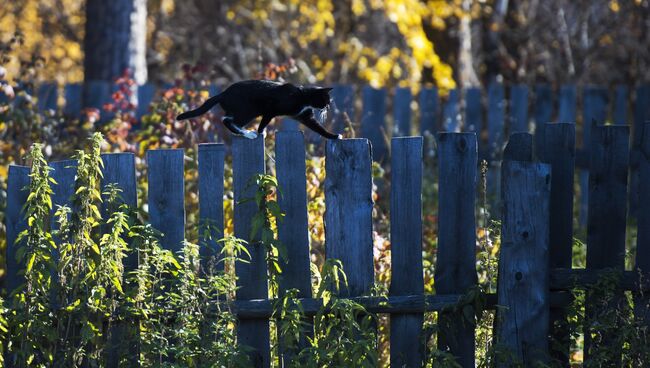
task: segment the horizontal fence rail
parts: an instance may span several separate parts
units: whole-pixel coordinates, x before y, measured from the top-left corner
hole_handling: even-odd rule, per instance
[[[635,270],[625,270],[622,264],[629,192],[628,179],[631,170],[630,153],[637,149],[638,188],[647,187],[650,177],[650,123],[646,124],[636,147],[629,145],[630,129],[620,125],[591,125],[588,186],[587,269],[571,269],[573,179],[576,138],[575,123],[543,123],[536,134],[520,133],[511,136],[504,150],[504,160],[494,167],[499,168],[502,245],[496,294],[487,294],[487,308],[500,311],[496,327],[498,341],[513,351],[526,364],[550,360],[546,337],[550,333],[561,340],[569,331],[552,329],[552,321],[566,319],[564,309],[571,301],[570,289],[590,287],[604,274],[615,272],[619,277],[619,290],[649,290],[650,284],[641,276],[648,273],[650,197],[646,192],[637,193],[638,240]],[[423,312],[439,311],[438,347],[453,354],[464,368],[475,366],[475,329],[455,307],[466,293],[477,286],[476,259],[476,200],[480,146],[477,132],[442,132],[436,135],[439,177],[438,240],[435,273],[436,295],[424,294],[422,266],[422,184],[425,143],[422,137],[394,137],[384,153],[390,152],[391,192],[392,283],[387,297],[369,297],[374,285],[372,201],[372,158],[381,159],[367,138],[328,141],[325,150],[325,256],[341,260],[348,275],[348,286],[340,295],[358,302],[374,313],[391,313],[391,363],[418,367],[424,358]],[[240,343],[252,347],[250,354],[256,367],[269,367],[271,356],[269,319],[275,302],[269,299],[265,252],[258,239],[250,238],[251,220],[257,210],[254,203],[241,200],[251,196],[250,177],[266,171],[264,137],[252,140],[236,137],[231,151],[234,189],[234,235],[248,241],[252,261],[235,263],[237,282],[236,300],[230,306],[238,317],[237,335]],[[298,131],[281,131],[276,135],[275,156],[276,174],[281,187],[278,202],[286,220],[278,227],[279,237],[290,253],[284,263],[288,277],[280,282],[280,295],[290,288],[297,288],[307,316],[316,312],[323,304],[311,295],[305,166],[305,137]],[[149,187],[147,200],[151,225],[163,232],[162,245],[169,250],[179,250],[185,237],[184,158],[183,150],[152,150],[147,153]],[[224,211],[223,198],[224,167],[227,153],[223,144],[199,145],[199,217],[214,222],[217,232],[223,232]],[[25,185],[29,183],[29,167],[10,166],[7,191],[7,286],[10,291],[21,283],[16,260],[16,235],[27,227],[20,210],[26,200]],[[133,154],[106,154],[102,187],[114,182],[123,190],[123,201],[133,207],[137,200]],[[52,162],[54,204],[69,204],[74,191],[75,161]],[[213,242],[201,243],[202,255],[217,254],[219,245]],[[562,114],[570,118],[577,112],[564,102]],[[597,313],[597,306],[587,297],[587,313]],[[535,153],[540,162],[534,161],[534,142],[538,139],[545,144]],[[574,89],[562,90],[568,100],[576,99]],[[136,268],[137,260],[127,260],[126,270]],[[551,93],[542,89],[535,94],[539,99]],[[495,89],[496,100],[501,99],[503,90]],[[568,355],[558,355],[552,359],[568,359]],[[410,95],[401,91],[403,100]],[[635,313],[647,313],[641,307]]]

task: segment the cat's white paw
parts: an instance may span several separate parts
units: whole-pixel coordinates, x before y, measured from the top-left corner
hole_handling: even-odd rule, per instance
[[[267,137],[267,133],[266,130],[264,130],[262,131],[262,135],[265,139]]]
[[[252,131],[245,131],[243,135],[247,138],[250,139],[256,139],[258,135],[256,132]]]
[[[343,138],[344,137],[340,134],[338,134],[336,139],[340,139],[339,140]]]

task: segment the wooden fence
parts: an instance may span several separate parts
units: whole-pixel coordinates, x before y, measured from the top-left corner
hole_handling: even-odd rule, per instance
[[[339,133],[346,127],[343,111],[356,123],[361,137],[368,138],[373,145],[373,160],[388,163],[388,137],[432,134],[439,131],[464,132],[478,132],[479,158],[494,163],[493,171],[497,173],[505,138],[514,133],[539,131],[547,122],[578,122],[576,130],[576,166],[580,172],[579,223],[584,226],[587,222],[588,174],[589,161],[588,152],[592,121],[598,124],[632,125],[633,132],[630,185],[636,194],[640,131],[643,123],[650,120],[650,83],[633,87],[619,85],[612,89],[596,86],[577,87],[571,84],[560,86],[556,92],[550,85],[540,84],[530,87],[526,85],[507,86],[495,83],[488,86],[485,91],[474,87],[461,90],[451,90],[447,96],[440,98],[437,88],[423,88],[416,97],[407,88],[397,88],[393,91],[366,86],[336,85],[332,93],[334,103],[332,129]],[[40,108],[56,109],[58,96],[62,92],[66,102],[62,110],[66,115],[78,116],[82,108],[82,85],[78,84],[65,85],[62,91],[53,83],[45,83],[36,91]],[[150,83],[136,87],[137,104],[136,113],[138,118],[145,114],[159,90],[172,85],[158,87]],[[83,105],[100,108],[110,100],[115,86],[107,82],[94,81],[89,83],[93,98]],[[497,175],[490,174],[488,190],[491,197],[498,197],[500,182]],[[297,130],[297,123],[287,120],[282,125],[282,129]],[[635,215],[637,198],[629,198],[630,212]],[[535,134],[535,147],[542,147],[543,134]],[[215,94],[222,89],[218,86],[209,86],[209,92]],[[307,136],[310,141],[321,141],[308,131]],[[412,108],[412,102],[417,102],[417,109]]]
[[[476,261],[476,200],[478,145],[476,133],[441,132],[436,136],[439,174],[438,243],[434,295],[424,294],[422,263],[422,209],[423,137],[396,137],[391,140],[390,218],[392,281],[388,297],[367,297],[374,283],[371,167],[373,146],[364,138],[326,142],[325,216],[326,256],[342,260],[350,283],[342,295],[362,303],[370,312],[390,314],[391,366],[420,366],[423,358],[423,312],[439,311],[442,323],[438,335],[439,346],[452,352],[464,368],[475,366],[475,328],[463,320],[462,310],[453,309],[466,291],[477,284]],[[551,321],[566,318],[564,307],[571,299],[566,291],[594,283],[602,269],[613,268],[622,271],[621,287],[626,290],[640,290],[637,271],[624,271],[625,240],[630,152],[629,146],[630,130],[625,125],[592,126],[590,135],[587,258],[587,269],[571,269],[572,246],[575,145],[575,125],[570,123],[547,123],[541,131],[543,146],[537,148],[541,162],[533,162],[533,137],[526,132],[512,135],[504,152],[501,174],[502,233],[497,295],[488,295],[488,309],[500,305],[496,334],[499,342],[513,351],[527,366],[537,359],[549,360],[548,333],[565,342],[568,331],[550,329]],[[252,217],[257,210],[253,202],[239,202],[252,195],[246,182],[255,174],[265,172],[265,143],[261,136],[254,140],[234,137],[232,149],[235,236],[250,241],[251,262],[235,264],[238,288],[233,308],[239,319],[238,341],[254,348],[255,366],[268,367],[270,363],[269,319],[273,303],[268,298],[268,283],[264,249],[249,238]],[[305,311],[314,314],[321,302],[311,297],[305,165],[305,140],[301,132],[285,131],[276,135],[275,166],[281,192],[279,204],[286,217],[277,229],[287,252],[280,289],[299,288]],[[164,233],[161,245],[174,251],[180,250],[185,234],[183,150],[150,150],[147,155],[149,181],[148,202],[151,224]],[[225,145],[215,143],[198,145],[200,220],[212,222],[221,232],[224,220],[223,195]],[[29,167],[9,166],[6,216],[8,244],[7,285],[10,291],[21,282],[15,260],[15,236],[27,226],[20,211],[28,193],[22,190],[29,181]],[[125,203],[136,204],[135,157],[128,153],[103,155],[105,167],[103,186],[116,182],[122,189]],[[638,237],[636,266],[644,272],[650,270],[650,192],[641,189],[637,201]],[[53,162],[54,205],[67,205],[74,190],[74,161]],[[646,123],[639,139],[638,179],[644,189],[650,182],[650,123]],[[647,300],[641,300],[634,311],[639,316],[648,316]],[[552,357],[568,363],[568,344]],[[200,251],[213,252],[217,244],[211,244]]]

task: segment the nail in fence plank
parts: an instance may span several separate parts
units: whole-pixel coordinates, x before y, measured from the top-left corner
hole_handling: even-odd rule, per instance
[[[587,237],[587,269],[596,269],[611,268],[623,270],[625,257],[626,202],[629,156],[629,126],[593,126],[590,153],[589,200]],[[619,366],[621,357],[620,352],[621,346],[614,346],[615,336],[603,335],[598,346],[593,344],[590,337],[589,321],[595,316],[602,314],[602,301],[595,301],[588,293],[585,306],[585,311],[587,323],[585,327],[585,363],[588,364],[591,355],[601,346],[605,346],[611,352],[603,366]],[[622,290],[620,295],[612,300],[606,308],[615,308],[622,297]]]
[[[443,107],[442,118],[442,125],[441,129],[444,131],[453,132],[460,132],[460,125],[459,100],[459,90],[457,89],[450,90],[445,103]]]
[[[628,97],[628,90],[627,86],[623,85],[618,85],[615,90],[614,103],[612,114],[612,119],[614,124],[619,125],[624,125],[628,124],[627,119]]]
[[[238,300],[267,299],[268,295],[267,267],[264,247],[259,242],[259,233],[251,239],[251,230],[252,220],[258,209],[254,201],[244,201],[253,198],[257,189],[255,183],[251,182],[256,174],[265,174],[264,137],[260,135],[255,139],[248,139],[244,137],[233,137],[233,181],[235,202],[234,207],[234,232],[236,237],[248,241],[247,247],[251,255],[250,263],[242,262],[236,262],[237,288],[236,296]],[[270,367],[269,323],[267,319],[240,319],[238,326],[238,341],[243,345],[251,347],[253,351],[249,354],[254,367]]]
[[[420,133],[423,137],[427,131],[432,134],[436,132],[438,125],[438,93],[437,88],[433,87],[434,88],[425,88],[421,89],[419,96],[420,122]]]
[[[347,126],[343,113],[346,113],[351,122],[355,124],[354,93],[354,89],[349,85],[335,85],[330,94],[332,97],[334,110],[333,113],[333,124],[332,131],[336,133],[342,133]]]
[[[369,293],[373,285],[374,278],[372,225],[372,211],[373,203],[371,195],[372,186],[371,167],[371,151],[369,143],[366,139],[344,139],[327,141],[326,154],[325,200],[326,206],[325,219],[326,253],[327,258],[341,260],[347,274],[348,288],[342,287],[340,296],[359,296]]]
[[[225,145],[216,143],[199,144],[198,153],[199,185],[199,232],[201,263],[203,271],[209,274],[223,270],[223,263],[218,259],[221,246],[217,241],[224,237],[224,213],[223,206]]]
[[[38,89],[37,98],[38,96],[38,108],[42,111],[48,109],[56,110],[57,106],[57,101],[58,93],[57,89],[58,87],[56,83],[43,83]]]
[[[308,225],[306,181],[305,146],[303,134],[299,132],[278,132],[276,136],[275,154],[276,174],[279,186],[278,201],[281,210],[285,215],[282,221],[278,222],[278,236],[286,252],[280,259],[282,273],[279,279],[279,290],[281,297],[288,289],[298,289],[298,298],[312,298],[311,283],[309,238]],[[311,319],[307,319],[309,326],[305,329],[306,334],[302,334],[300,347],[307,347],[306,335],[311,335]],[[291,361],[294,352],[283,349],[282,359],[285,365]]]
[[[650,271],[650,191],[643,190],[638,193],[637,232],[637,241],[636,268],[644,272]],[[650,122],[646,122],[644,126],[643,135],[641,140],[638,175],[640,183],[650,183]],[[638,320],[644,321],[645,326],[650,326],[650,298],[645,294],[638,294],[635,299],[635,314]]]
[[[532,161],[533,157],[533,137],[530,133],[520,132],[511,134],[507,144],[504,150],[503,156],[503,160],[528,161]]]
[[[521,132],[529,132],[528,123],[528,87],[525,85],[514,85],[510,90],[510,125],[509,129],[510,133]]]
[[[476,231],[475,212],[477,173],[477,142],[475,133],[438,133],[439,164],[439,198],[438,249],[435,273],[436,294],[463,294],[477,284],[475,249],[476,245]],[[463,367],[474,367],[474,348],[475,344],[474,329],[471,324],[463,320],[462,314],[440,313],[439,318],[440,329],[438,343],[441,350],[449,350]]]
[[[363,106],[362,104],[363,111],[361,121],[361,136],[370,140],[373,148],[373,160],[380,162],[386,159],[386,143],[384,135],[388,135],[389,133],[386,128],[385,122],[386,110],[386,89],[375,89],[369,86],[365,86],[362,92]]]
[[[118,210],[119,204],[126,204],[132,209],[136,209],[137,201],[135,167],[134,154],[130,153],[114,153],[110,154],[103,154],[102,159],[104,166],[103,171],[103,177],[101,181],[101,189],[103,202],[101,208],[102,218],[107,221],[114,211]],[[125,336],[128,332],[125,321],[119,320],[110,326],[109,340],[106,349],[106,363],[108,367],[119,367],[122,357],[125,357],[131,364],[135,364],[134,358],[138,354],[139,344],[130,344],[124,347]],[[114,208],[107,208],[107,197],[102,194],[106,191],[108,184],[116,184],[120,190],[118,202],[114,204]],[[125,274],[136,269],[138,265],[137,253],[133,252],[123,261]],[[113,225],[104,223],[101,228],[104,235],[109,232]]]
[[[152,83],[146,83],[146,84],[138,86],[137,93],[137,101],[138,103],[136,111],[136,116],[138,120],[143,116],[149,113],[149,108],[152,101],[155,95],[156,89],[155,85]]]
[[[407,136],[411,134],[411,107],[410,107],[412,98],[410,88],[396,88],[393,103],[393,109],[394,123],[393,130],[394,136]]]
[[[589,171],[587,170],[589,153],[589,147],[591,140],[591,130],[594,123],[599,124],[604,124],[607,117],[607,113],[608,93],[606,89],[595,87],[588,87],[584,89],[583,102],[583,129],[582,150],[579,152],[578,165],[584,169],[580,171],[580,213],[579,222],[581,226],[586,225],[588,208],[588,193]]]
[[[499,264],[498,303],[502,308],[498,310],[497,338],[499,343],[505,346],[526,367],[532,367],[537,362],[547,362],[548,348],[549,294],[548,276],[549,204],[551,173],[550,167],[544,164],[514,161],[504,161],[502,167],[503,191],[502,239]],[[513,362],[501,361],[496,366],[509,367]]]
[[[545,131],[545,144],[541,158],[542,162],[549,164],[552,170],[550,202],[550,215],[549,256],[549,268],[571,268],[572,264],[573,224],[573,202],[575,151],[575,123],[559,123],[557,124],[546,124]],[[561,362],[565,365],[569,365],[570,332],[567,325],[567,314],[563,308],[551,308],[549,327],[558,326],[556,330],[550,331],[558,347],[552,351],[554,360]]]
[[[81,84],[76,83],[74,84],[65,84],[64,91],[65,103],[63,111],[65,116],[76,117],[81,113],[82,86]]]
[[[390,289],[390,296],[409,295],[422,295],[424,291],[422,260],[422,205],[421,201],[422,187],[422,162],[423,142],[422,137],[392,138],[390,222],[391,226],[391,255],[392,275]],[[423,362],[423,351],[424,347],[422,335],[423,314],[392,314],[390,318],[390,350],[392,367],[421,367]]]
[[[154,228],[163,233],[160,245],[165,249],[171,250],[176,256],[183,249],[185,219],[184,198],[184,153],[182,149],[147,150],[148,178],[148,206],[150,223]]]
[[[483,128],[482,103],[482,92],[480,88],[472,87],[465,90],[465,131],[470,132],[481,132]]]
[[[541,84],[535,86],[535,99],[533,105],[533,117],[535,126],[534,135],[534,152],[538,155],[543,145],[543,140],[544,136],[543,133],[544,123],[551,122],[553,115],[553,102],[552,91],[549,85]]]
[[[101,181],[101,191],[104,193],[108,185],[112,183],[116,184],[121,191],[119,194],[120,198],[113,211],[118,209],[119,204],[126,204],[132,209],[136,210],[137,206],[136,173],[135,172],[135,157],[133,153],[115,153],[111,154],[105,154],[101,155],[104,166],[103,171],[103,178]],[[125,272],[128,272],[137,268],[137,254],[131,254],[124,262]],[[107,207],[107,198],[103,194],[102,216],[106,220],[110,218],[110,214]],[[102,230],[103,234],[109,232],[112,225],[107,225]]]
[[[17,263],[16,254],[17,249],[20,244],[16,244],[16,239],[21,232],[27,229],[27,223],[22,210],[29,194],[30,174],[30,167],[10,165],[8,170],[7,191],[7,205],[5,218],[7,246],[6,247],[6,275],[5,280],[6,295],[10,295],[13,290],[24,282],[24,275],[18,275],[18,271],[23,267]]]
[[[563,123],[576,123],[576,89],[575,85],[563,85],[560,89],[559,97],[558,118],[558,122]]]

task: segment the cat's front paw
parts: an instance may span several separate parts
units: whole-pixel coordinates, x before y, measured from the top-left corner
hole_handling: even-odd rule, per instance
[[[243,133],[244,137],[245,137],[249,139],[256,139],[258,135],[256,132],[252,131],[246,131]]]

